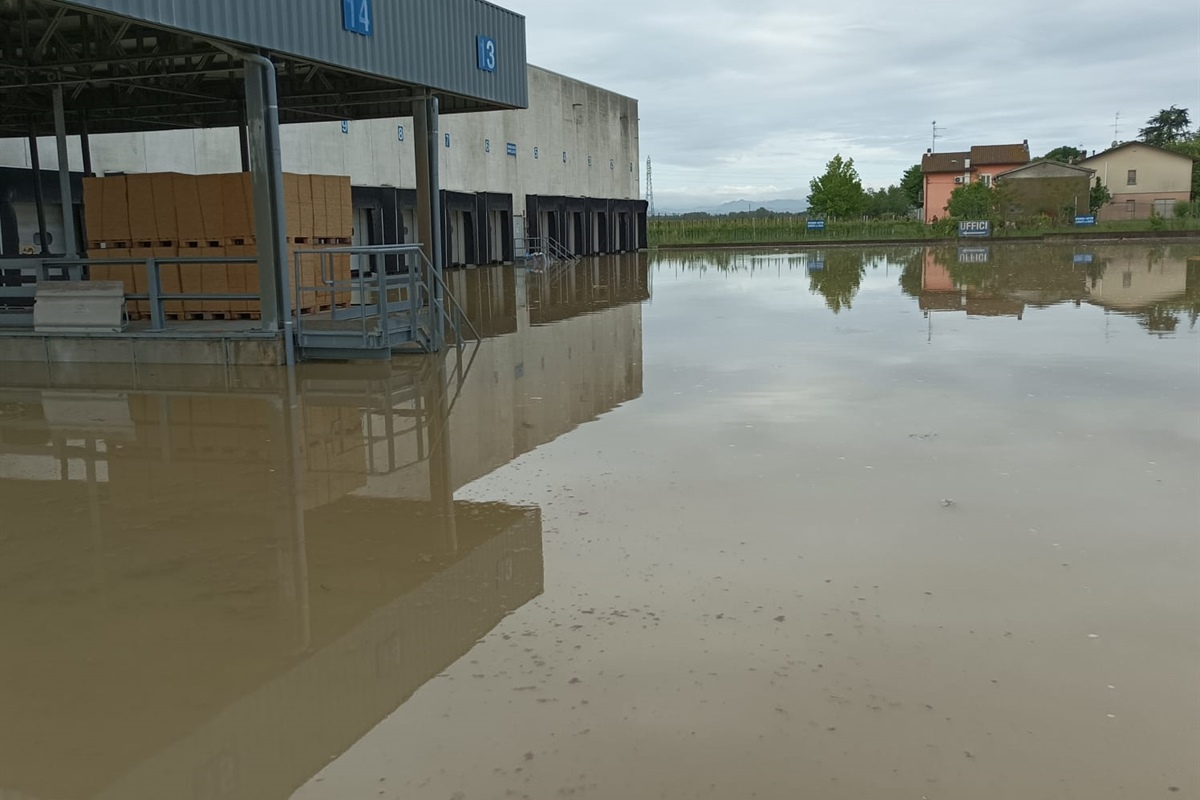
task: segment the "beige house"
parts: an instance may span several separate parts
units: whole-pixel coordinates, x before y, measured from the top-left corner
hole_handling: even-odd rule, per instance
[[[1078,162],[1079,166],[1093,170],[1112,195],[1113,201],[1101,208],[1097,217],[1102,221],[1150,218],[1152,211],[1164,217],[1173,217],[1175,203],[1188,201],[1190,196],[1193,159],[1189,157],[1140,142],[1128,142]]]

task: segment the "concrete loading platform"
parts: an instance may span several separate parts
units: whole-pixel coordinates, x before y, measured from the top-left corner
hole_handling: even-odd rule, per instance
[[[0,364],[25,363],[162,365],[167,364],[226,366],[277,366],[285,363],[286,355],[282,332],[262,331],[256,321],[179,321],[166,331],[149,331],[150,322],[131,322],[126,330],[120,333],[86,334],[41,333],[31,330],[0,330]]]

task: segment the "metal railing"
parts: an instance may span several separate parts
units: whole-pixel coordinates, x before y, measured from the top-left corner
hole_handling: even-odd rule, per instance
[[[392,350],[413,349],[424,353],[438,352],[449,333],[460,355],[468,333],[477,343],[482,337],[440,274],[436,272],[418,244],[335,247],[294,251],[294,302],[297,340],[303,348],[354,357],[355,351],[374,351],[381,355]],[[337,260],[356,256],[364,257],[370,268],[346,269],[340,277]],[[388,260],[399,260],[402,268],[389,273]],[[305,269],[315,257],[318,269]]]
[[[148,303],[150,315],[149,331],[164,331],[168,325],[164,304],[169,302],[230,301],[261,301],[258,293],[163,292],[161,267],[174,265],[239,264],[257,264],[257,257],[215,256],[211,257],[160,257],[120,259],[23,258],[0,260],[0,271],[20,271],[17,285],[0,285],[0,306],[9,306],[8,298],[35,300],[38,281],[83,281],[85,267],[145,267],[147,292],[125,292],[125,301],[143,301]],[[9,310],[1,316],[5,325],[16,327],[33,327],[32,304],[28,312]]]
[[[573,264],[579,261],[580,257],[571,252],[562,244],[553,238],[548,236],[542,237],[526,237],[515,239],[515,252],[524,251],[523,261],[537,263],[547,267],[555,263]]]

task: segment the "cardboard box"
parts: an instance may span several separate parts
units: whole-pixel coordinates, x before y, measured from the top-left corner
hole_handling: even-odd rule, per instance
[[[354,219],[354,212],[350,179],[346,177],[339,180],[339,187],[341,196],[340,209],[341,220],[339,226],[339,238],[349,238],[353,235]]]
[[[84,240],[90,242],[98,242],[105,239],[105,233],[103,213],[103,178],[94,178],[86,177],[82,179],[83,193],[85,235]]]
[[[197,176],[197,183],[204,233],[204,239],[211,242],[223,240],[226,236],[224,231],[223,192],[223,183],[222,176],[218,174],[207,174]]]
[[[326,192],[326,176],[316,175],[307,176],[311,186],[313,217],[313,236],[319,238],[326,238],[332,235],[328,231],[328,222]],[[340,200],[340,196],[334,199]]]
[[[202,293],[225,293],[229,292],[227,277],[227,263],[206,263],[199,266],[201,277]],[[226,299],[220,300],[206,300],[201,302],[201,311],[208,313],[214,313],[231,312],[230,301]],[[219,247],[201,247],[198,255],[202,257],[225,257],[227,254],[225,246]]]
[[[222,239],[250,238],[252,232],[243,184],[243,177],[241,173],[220,175],[222,210],[223,208]]]
[[[290,238],[302,236],[301,229],[300,192],[299,188],[300,176],[284,172],[283,176],[286,229],[285,235]]]
[[[197,264],[180,264],[178,268],[179,272],[181,292],[188,294],[198,294],[203,292],[202,271],[205,265]],[[187,314],[199,313],[203,310],[201,301],[195,300],[184,300],[182,304],[182,313]],[[183,246],[179,248],[178,255],[182,258],[193,258],[200,257],[204,248]]]
[[[250,293],[248,273],[253,270],[255,274],[255,291],[257,291],[257,265],[244,263],[228,263],[226,269],[228,292],[240,294]],[[254,257],[256,253],[256,247],[249,245],[231,245],[226,247],[226,254],[230,257]],[[230,305],[231,311],[241,313],[258,310],[258,304],[245,300],[231,300]]]
[[[179,173],[153,173],[151,177],[152,192],[154,205],[156,240],[175,242],[179,239],[176,215],[174,191],[174,181]]]
[[[153,191],[153,176],[148,174],[136,174],[126,176],[130,236],[133,242],[148,242],[158,239],[157,226],[157,218],[155,210],[155,199]]]
[[[195,175],[181,175],[173,176],[172,183],[177,229],[177,239],[181,242],[199,242],[206,239],[203,215],[201,208],[198,182]]]
[[[314,216],[312,182],[310,176],[297,176],[298,193],[300,212],[298,237],[307,238],[314,238]]]
[[[102,227],[104,235],[100,238],[105,241],[120,242],[128,242],[130,239],[128,198],[126,192],[127,183],[125,176],[112,176],[103,179],[103,195],[102,210],[103,220]]]

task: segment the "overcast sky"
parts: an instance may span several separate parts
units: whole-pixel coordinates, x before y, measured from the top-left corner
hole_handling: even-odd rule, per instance
[[[1191,109],[1194,122],[1200,122],[1200,0],[921,0],[838,0],[822,3],[775,0],[616,0],[584,3],[559,0],[501,0],[501,4],[526,15],[530,62],[640,99],[641,159],[653,158],[656,205],[665,209],[743,199],[805,198],[809,181],[836,152],[853,158],[867,187],[892,184],[929,146],[933,119],[944,129],[938,150],[966,149],[975,144],[1029,141],[1035,157],[1063,143],[1101,150],[1113,140],[1114,115],[1120,111],[1120,139],[1132,139],[1149,116],[1173,104]]]

